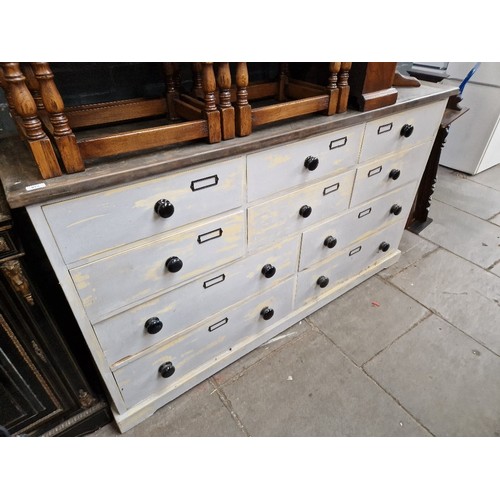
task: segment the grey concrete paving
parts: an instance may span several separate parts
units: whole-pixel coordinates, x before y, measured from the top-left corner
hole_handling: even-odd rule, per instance
[[[232,407],[251,436],[424,436],[428,433],[391,398],[346,357],[321,333],[311,330],[307,335],[303,335],[295,342],[291,343],[269,358],[269,362],[252,368],[245,376],[224,387],[224,392],[231,401]]]
[[[416,265],[411,266],[390,280],[395,285],[422,304],[438,314],[500,355],[500,281],[498,277],[461,258],[441,249],[426,257]]]
[[[91,436],[496,436],[500,435],[500,274],[500,213],[495,213],[500,195],[500,165],[477,176],[455,173],[441,167],[435,197],[431,206],[432,223],[418,235],[405,232],[400,247],[402,255],[398,263],[365,282],[162,408],[151,417],[125,434],[120,434],[111,423]]]
[[[444,168],[440,168],[438,174],[438,181],[436,184],[433,199],[453,206],[468,213],[484,219],[489,219],[500,212],[500,197],[499,192],[494,189],[478,183],[470,181],[468,176],[462,173],[457,172]]]
[[[487,350],[469,337],[435,315],[423,321],[410,332],[399,339],[365,366],[366,371],[385,389],[397,399],[402,405],[434,434],[441,436],[500,436],[500,391],[498,385],[500,378],[500,358]]]
[[[360,366],[386,347],[397,338],[409,330],[431,312],[418,303],[378,277],[374,276],[360,285],[319,310],[309,317],[309,321],[320,329],[326,335],[352,360]]]
[[[460,256],[485,268],[490,266],[500,259],[500,227],[487,221],[481,219],[449,205],[435,200],[431,204],[430,216],[434,221],[421,232],[420,236]]]

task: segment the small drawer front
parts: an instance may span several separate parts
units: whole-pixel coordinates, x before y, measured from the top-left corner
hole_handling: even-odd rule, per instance
[[[367,123],[359,161],[364,162],[376,157],[408,148],[425,141],[431,140],[436,133],[441,121],[447,101],[441,101],[378,119]]]
[[[116,382],[122,393],[126,405],[130,407],[145,399],[173,389],[181,385],[198,372],[224,356],[238,350],[238,344],[263,332],[291,313],[295,278],[291,278],[239,306],[222,311],[205,322],[201,326],[182,336],[176,338],[171,342],[161,346],[152,352],[117,369],[114,373]]]
[[[147,244],[133,247],[125,251],[70,270],[71,275],[90,320],[96,322],[115,310],[171,287],[238,258],[245,253],[245,227],[243,211],[231,215],[215,218],[207,222],[165,237],[158,238]]]
[[[332,292],[340,283],[353,276],[394,252],[398,248],[406,220],[401,220],[364,239],[352,244],[346,249],[315,266],[300,272],[298,276],[297,287],[297,292],[295,300],[295,307],[298,308]],[[382,244],[388,244],[388,247]]]
[[[137,353],[155,344],[165,340],[202,321],[206,318],[248,297],[262,293],[284,279],[290,276],[296,271],[299,251],[299,238],[295,237],[256,254],[223,267],[174,290],[94,325],[95,331],[110,365]]]
[[[248,208],[248,236],[249,248],[253,249],[259,246],[266,245],[292,234],[299,232],[317,222],[334,215],[346,209],[349,203],[355,172],[350,171],[272,200]]]
[[[413,181],[420,180],[426,165],[433,144],[430,141],[410,149],[402,151],[390,156],[387,156],[382,159],[357,167],[350,207],[354,207],[369,200],[382,195]]]
[[[67,264],[113,248],[165,232],[195,221],[213,216],[242,205],[245,164],[244,156],[231,160],[170,174],[150,180],[121,187],[44,206],[43,210],[64,259]]]
[[[260,198],[325,177],[357,164],[364,124],[349,128],[256,153],[247,155],[248,201],[251,202]]]
[[[0,231],[0,260],[6,259],[20,252],[17,248],[8,231]]]
[[[304,269],[316,263],[349,246],[356,241],[363,238],[385,226],[399,220],[406,220],[410,211],[417,186],[416,182],[412,183],[350,210],[346,213],[307,230],[303,233],[300,257],[300,270]]]

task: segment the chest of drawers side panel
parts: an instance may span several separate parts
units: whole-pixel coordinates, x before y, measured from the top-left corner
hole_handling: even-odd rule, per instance
[[[120,414],[126,411],[122,396],[116,385],[116,384],[93,328],[80,301],[79,296],[60,253],[49,226],[48,226],[40,205],[33,205],[26,208],[53,269],[58,279],[71,307],[76,320],[82,332],[84,338],[90,350],[115,410]]]

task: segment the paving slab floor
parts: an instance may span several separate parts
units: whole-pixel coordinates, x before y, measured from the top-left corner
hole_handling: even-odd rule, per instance
[[[374,276],[165,406],[128,432],[121,434],[113,422],[90,435],[96,437],[129,436],[243,436],[500,436],[500,164],[473,177],[440,166],[430,214],[433,222],[417,235],[405,231],[400,247],[402,255],[398,263]]]

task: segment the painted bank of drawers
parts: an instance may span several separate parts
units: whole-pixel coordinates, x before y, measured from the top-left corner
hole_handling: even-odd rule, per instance
[[[39,213],[37,230],[51,236],[56,253],[53,263],[69,277],[62,285],[73,298],[72,307],[108,388],[121,430],[126,430],[170,400],[256,346],[359,282],[394,260],[399,253],[397,248],[446,103],[442,101],[326,133],[243,155],[72,198],[57,200],[31,209]]]

